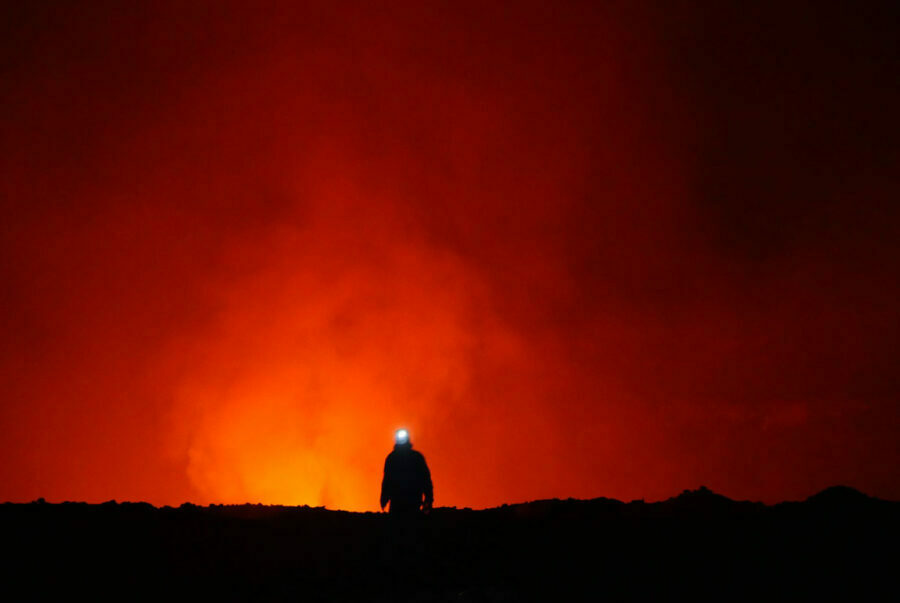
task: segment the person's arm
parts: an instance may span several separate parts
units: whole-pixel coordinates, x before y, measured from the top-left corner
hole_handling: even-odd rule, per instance
[[[383,512],[391,497],[389,476],[390,470],[389,466],[390,456],[388,456],[385,461],[382,484],[381,488],[380,505]]]
[[[424,483],[424,494],[425,498],[424,503],[424,508],[426,511],[430,510],[433,504],[433,485],[429,469],[423,455],[422,458],[423,471]]]

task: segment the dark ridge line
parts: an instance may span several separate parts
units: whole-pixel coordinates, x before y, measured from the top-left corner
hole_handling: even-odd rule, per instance
[[[900,504],[900,502],[873,497],[849,486],[838,485],[829,487],[800,501],[785,501],[769,504],[759,501],[735,500],[702,486],[695,490],[686,489],[680,494],[664,500],[647,502],[643,499],[637,499],[627,502],[605,497],[598,497],[589,499],[565,498],[538,499],[514,503],[504,503],[498,506],[475,509],[469,507],[443,506],[435,507],[433,512],[474,512],[481,513],[514,510],[557,507],[561,505],[578,506],[638,507],[709,508],[714,505],[723,508],[743,507],[747,508],[768,509],[797,505],[836,506],[867,504]],[[185,502],[176,507],[165,505],[158,507],[147,502],[117,501],[113,499],[99,503],[91,503],[80,501],[64,501],[57,503],[47,503],[43,497],[29,502],[18,503],[9,501],[0,503],[2,507],[15,506],[44,505],[51,507],[63,506],[112,507],[123,507],[162,510],[188,509],[225,510],[255,509],[293,511],[303,510],[358,515],[381,515],[373,511],[351,511],[340,509],[332,509],[322,506],[267,504],[250,502],[229,504],[214,503],[203,505]]]

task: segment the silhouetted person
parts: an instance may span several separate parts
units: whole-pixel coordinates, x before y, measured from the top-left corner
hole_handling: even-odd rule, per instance
[[[395,445],[393,451],[386,457],[380,500],[382,511],[389,502],[391,514],[415,514],[422,510],[429,512],[433,503],[433,487],[429,470],[424,457],[420,452],[413,450],[407,430],[401,428],[395,432]]]

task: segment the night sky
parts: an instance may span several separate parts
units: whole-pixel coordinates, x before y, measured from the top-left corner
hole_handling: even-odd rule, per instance
[[[897,2],[320,2],[119,2],[7,2],[0,23],[0,500],[145,500],[155,504],[260,502],[377,510],[382,465],[396,427],[405,426],[432,467],[436,504],[481,507],[548,497],[665,498],[702,484],[733,498],[776,502],[842,483],[879,497],[900,499],[900,14]]]

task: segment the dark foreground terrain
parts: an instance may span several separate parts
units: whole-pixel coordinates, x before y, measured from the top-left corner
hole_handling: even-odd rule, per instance
[[[0,504],[4,553],[3,600],[65,600],[77,598],[232,600],[474,601],[658,599],[675,595],[692,599],[789,599],[900,600],[900,503],[872,499],[852,489],[837,486],[801,502],[773,505],[732,501],[702,488],[659,503],[623,502],[608,499],[540,501],[479,511],[438,508],[428,517],[401,522],[382,514],[341,512],[316,508],[267,506],[156,507],[143,503]]]

